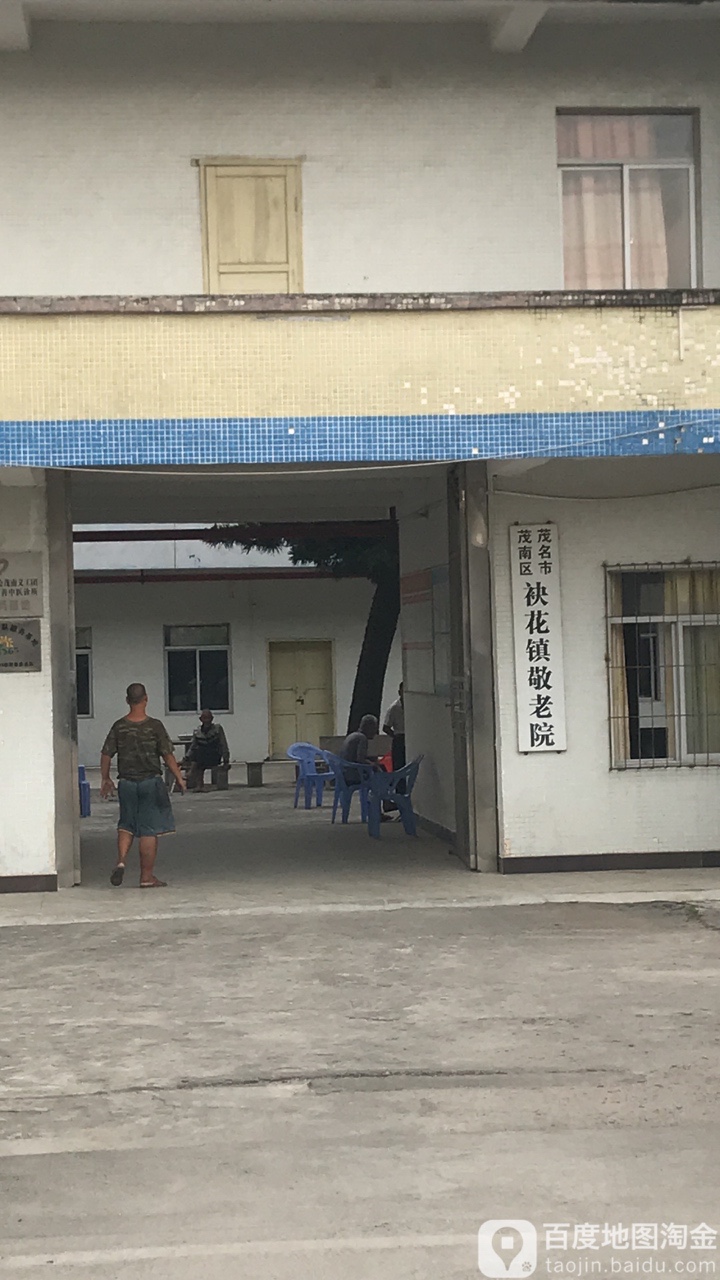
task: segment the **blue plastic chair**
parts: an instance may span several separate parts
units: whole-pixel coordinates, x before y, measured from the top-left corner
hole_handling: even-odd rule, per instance
[[[375,772],[370,765],[347,762],[329,752],[322,753],[334,777],[334,797],[332,815],[332,822],[335,823],[338,806],[341,810],[342,823],[347,824],[353,795],[358,791],[360,802],[361,820],[366,823],[368,815],[368,801],[370,784]]]
[[[304,790],[304,806],[307,811],[311,808],[313,792],[315,793],[316,807],[322,807],[324,785],[329,777],[328,773],[318,771],[317,765],[318,759],[323,757],[318,747],[308,743],[295,743],[287,750],[287,754],[290,759],[294,760],[297,766],[297,776],[293,808],[297,808],[301,790]]]
[[[78,766],[78,777],[80,808],[80,817],[85,818],[91,816],[91,791],[90,784],[86,778],[86,770],[84,766]]]
[[[368,810],[368,832],[371,837],[380,839],[382,806],[384,802],[392,802],[399,812],[406,835],[417,836],[416,820],[412,804],[412,793],[423,757],[422,754],[402,769],[392,773],[378,772],[373,774],[370,784],[370,790]]]

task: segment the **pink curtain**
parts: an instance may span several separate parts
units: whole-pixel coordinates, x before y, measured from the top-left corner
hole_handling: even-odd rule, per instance
[[[648,161],[658,156],[655,133],[650,117],[636,116],[558,116],[558,148],[560,160],[586,161],[589,168],[563,170],[563,209],[566,289],[663,288],[670,284],[666,219],[663,202],[663,170],[631,170],[629,177],[629,201],[631,280],[625,280],[622,175],[621,162]],[[592,169],[593,161],[616,162],[617,167]]]
[[[659,149],[652,117],[637,115],[559,115],[557,120],[559,160],[597,161],[623,163],[635,161],[648,162],[658,157]]]

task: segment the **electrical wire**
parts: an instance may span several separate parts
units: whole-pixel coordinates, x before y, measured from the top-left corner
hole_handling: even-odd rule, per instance
[[[577,441],[564,446],[555,444],[545,449],[536,449],[532,454],[512,455],[505,459],[482,457],[477,452],[470,458],[452,458],[437,460],[381,462],[307,468],[292,466],[281,469],[270,463],[260,470],[248,470],[239,462],[232,471],[214,470],[214,464],[189,465],[186,470],[180,463],[168,470],[147,464],[134,467],[96,467],[79,465],[61,466],[56,469],[73,473],[97,475],[150,475],[154,478],[234,478],[291,477],[366,474],[376,475],[392,471],[429,470],[448,467],[460,462],[494,462],[522,460],[568,458],[568,451],[576,447]],[[612,437],[611,443],[660,435],[680,433],[693,428],[720,435],[720,424],[696,423],[680,423],[670,424],[663,422],[655,426]],[[530,497],[546,496],[555,500],[584,501],[597,499],[568,497],[564,495],[542,495],[494,489],[493,493],[512,492],[517,496]],[[667,492],[689,492],[718,486],[711,485],[635,496],[651,497],[662,496]],[[588,455],[570,455],[580,461],[590,460]],[[592,457],[613,458],[617,455],[603,454]],[[616,500],[610,495],[605,495],[606,500]],[[652,457],[673,455],[646,455]]]
[[[682,488],[656,491],[649,493],[614,495],[603,494],[599,495],[567,495],[535,493],[516,490],[492,488],[491,492],[493,496],[500,496],[526,498],[550,501],[583,502],[608,501],[625,501],[649,498],[667,497],[720,489],[720,483],[683,487]]]
[[[321,476],[339,474],[371,473],[375,475],[390,471],[447,467],[465,459],[448,459],[417,462],[402,462],[365,464],[358,466],[321,467],[312,469],[302,469],[296,466],[281,470],[275,469],[273,464],[268,464],[268,470],[249,470],[239,463],[233,471],[212,470],[213,464],[206,464],[185,470],[181,464],[170,470],[163,470],[148,464],[135,467],[115,467],[111,465],[96,467],[79,465],[67,466],[63,465],[53,469],[82,474],[121,475],[149,475],[153,477],[197,479],[200,475],[204,478],[250,478],[288,476]]]

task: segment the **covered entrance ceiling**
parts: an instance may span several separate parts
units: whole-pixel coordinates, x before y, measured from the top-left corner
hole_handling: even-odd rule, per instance
[[[383,520],[411,486],[415,495],[418,483],[445,464],[317,466],[301,464],[294,467],[232,467],[192,469],[76,471],[72,478],[72,515],[75,524],[192,523],[333,520]]]

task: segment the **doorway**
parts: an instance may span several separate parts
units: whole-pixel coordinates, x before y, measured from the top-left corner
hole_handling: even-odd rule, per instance
[[[269,643],[270,703],[270,746],[272,757],[283,757],[290,745],[300,741],[318,743],[321,737],[334,735],[334,707],[333,650],[332,641],[284,641]]]

